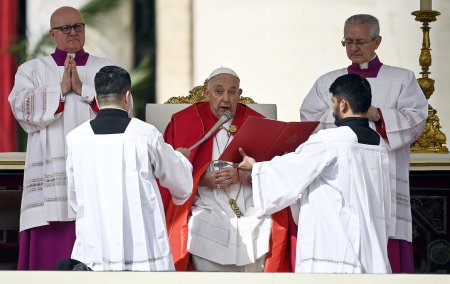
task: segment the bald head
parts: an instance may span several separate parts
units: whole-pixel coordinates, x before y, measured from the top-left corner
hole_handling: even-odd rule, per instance
[[[72,7],[68,6],[64,6],[59,8],[53,12],[50,18],[50,27],[56,27],[61,25],[60,23],[64,21],[70,14],[70,16],[74,16],[76,15],[80,20],[80,22],[84,23],[84,19],[80,11]]]

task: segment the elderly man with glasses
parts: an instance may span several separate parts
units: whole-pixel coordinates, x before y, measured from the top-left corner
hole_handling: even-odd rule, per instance
[[[382,63],[375,52],[382,40],[378,19],[373,16],[365,14],[358,14],[347,19],[344,26],[344,37],[341,43],[352,63],[348,67],[330,72],[320,77],[305,98],[300,109],[300,116],[302,121],[320,121],[322,128],[334,127],[333,106],[329,87],[336,78],[344,74],[357,74],[367,78],[371,86],[373,95],[372,104],[367,114],[371,127],[376,130],[387,143],[390,153],[390,164],[394,173],[391,179],[395,201],[392,205],[392,211],[396,221],[395,225],[390,230],[390,239],[388,245],[389,259],[393,272],[413,272],[412,233],[412,225],[409,186],[409,168],[410,156],[409,147],[422,133],[427,118],[428,110],[427,101],[412,71],[397,67],[390,66]]]
[[[85,35],[85,26],[83,17],[77,9],[70,7],[62,7],[53,12],[50,19],[50,34],[56,45],[55,53],[47,56],[30,60],[19,67],[15,77],[15,84],[9,96],[9,100],[14,116],[28,135],[20,224],[20,248],[18,270],[52,270],[59,261],[70,257],[75,238],[74,223],[68,214],[65,161],[66,156],[65,139],[67,133],[84,122],[94,117],[98,109],[95,100],[94,77],[100,68],[111,64],[108,60],[90,55],[84,51]]]

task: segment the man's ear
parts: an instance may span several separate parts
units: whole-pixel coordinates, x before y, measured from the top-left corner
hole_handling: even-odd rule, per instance
[[[132,98],[130,98],[131,92],[129,89],[128,91],[126,91],[124,98],[125,99],[125,103],[128,104],[130,99]]]
[[[375,39],[375,50],[378,49],[379,46],[382,40],[382,38],[383,37],[379,36]]]
[[[347,101],[343,99],[343,100],[340,101],[340,105],[339,106],[341,113],[346,114],[350,109],[350,107]]]
[[[55,31],[51,29],[49,30],[49,34],[53,41],[55,41],[55,36],[54,35]]]

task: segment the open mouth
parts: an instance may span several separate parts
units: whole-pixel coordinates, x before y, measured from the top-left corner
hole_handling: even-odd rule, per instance
[[[231,111],[231,108],[226,106],[220,106],[219,109],[220,110],[224,112],[227,111]]]

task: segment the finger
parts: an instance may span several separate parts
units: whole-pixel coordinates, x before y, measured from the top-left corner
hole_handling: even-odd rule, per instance
[[[247,155],[244,150],[240,147],[239,148],[239,152],[242,157],[245,158]]]
[[[247,168],[243,165],[240,165],[238,168],[239,170],[244,171],[251,171],[251,170]]]
[[[248,163],[245,159],[245,156],[244,159],[238,166],[238,169],[242,171],[251,171],[251,169],[249,167]]]

